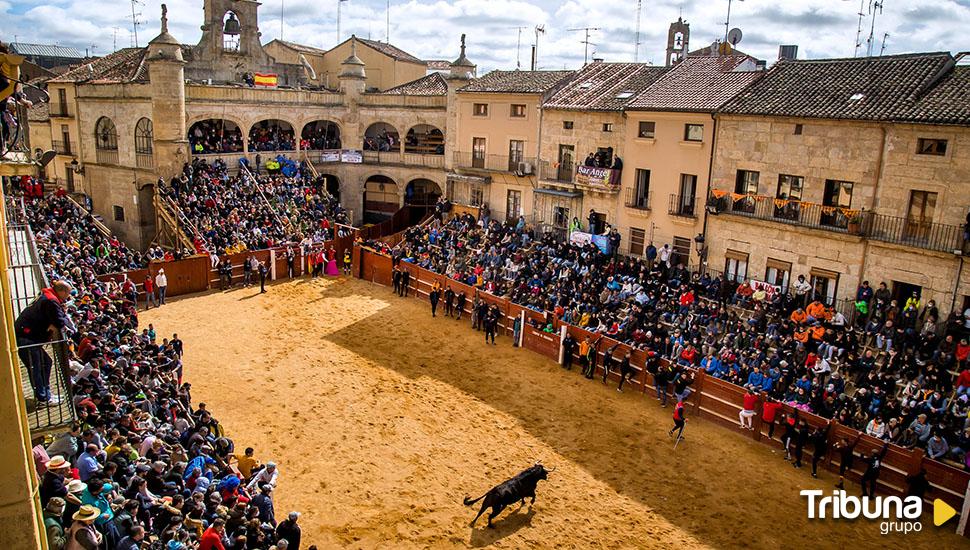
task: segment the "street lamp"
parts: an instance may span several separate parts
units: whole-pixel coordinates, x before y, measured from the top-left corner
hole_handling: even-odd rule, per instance
[[[694,238],[695,250],[697,253],[701,264],[703,264],[706,256],[707,249],[705,241],[705,236],[699,232]]]
[[[84,166],[79,163],[77,159],[73,159],[70,163],[71,168],[74,173],[80,175],[84,175]]]

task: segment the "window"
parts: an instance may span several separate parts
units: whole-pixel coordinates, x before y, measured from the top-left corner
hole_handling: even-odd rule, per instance
[[[572,181],[574,157],[574,145],[559,144],[558,160],[559,164],[556,175],[557,181],[568,182]]]
[[[522,104],[512,104],[510,108],[510,116],[514,118],[522,118],[526,117],[526,105]]]
[[[470,195],[471,205],[478,206],[484,204],[484,194],[482,186],[473,184],[470,189]]]
[[[799,221],[800,203],[802,195],[804,178],[800,176],[781,174],[779,178],[776,195],[776,199],[796,202],[787,202],[781,205],[775,204],[774,211],[774,217],[794,221]]]
[[[651,121],[639,121],[638,137],[641,138],[651,138],[651,139],[655,137],[655,122]]]
[[[96,149],[107,151],[118,151],[118,138],[116,128],[112,120],[106,117],[102,117],[97,121],[95,129]]]
[[[812,294],[813,299],[818,300],[829,306],[833,305],[836,297],[839,273],[816,268],[812,268],[810,272],[811,276]]]
[[[685,127],[684,140],[692,142],[699,142],[703,141],[703,132],[704,126],[700,124],[686,124]]]
[[[563,129],[569,130],[573,130],[574,125],[573,121],[563,121]]]
[[[926,240],[929,236],[931,231],[938,194],[933,192],[912,190],[907,212],[905,238],[920,241]]]
[[[828,226],[842,228],[846,228],[849,220],[842,211],[841,208],[850,208],[853,188],[853,183],[849,182],[833,180],[826,180],[822,203],[823,207],[820,217],[820,224]],[[835,207],[834,209],[828,207]]]
[[[488,104],[482,103],[474,103],[473,106],[473,116],[488,116]]]
[[[486,139],[475,137],[472,144],[472,167],[485,169]]]
[[[739,283],[743,283],[747,278],[748,254],[743,252],[728,249],[725,254],[725,259],[726,257],[724,272],[726,280]]]
[[[113,205],[113,213],[114,221],[123,222],[125,221],[125,212],[123,207],[118,205]]]
[[[650,170],[644,169],[635,169],[635,176],[634,187],[632,190],[631,200],[628,201],[628,205],[635,208],[644,209],[649,209]]]
[[[746,170],[737,170],[735,186],[735,193],[746,195],[757,195],[760,177],[760,173],[756,171]],[[746,196],[734,201],[732,210],[736,212],[754,213],[757,202],[752,196]]]
[[[153,151],[153,125],[151,120],[147,118],[141,118],[136,125],[135,132],[135,146],[136,154],[144,154],[151,155]]]
[[[943,156],[946,154],[947,144],[947,140],[941,139],[919,138],[917,144],[917,154],[924,155],[930,155]]]
[[[672,248],[673,252],[671,263],[672,266],[681,265],[687,265],[690,257],[691,245],[691,239],[684,237],[674,236]]]
[[[508,219],[517,219],[522,214],[521,201],[521,191],[515,190],[508,190],[507,195],[506,214]]]
[[[67,191],[72,193],[75,192],[75,183],[73,166],[69,163],[64,163],[66,178],[66,183]]]
[[[509,171],[516,172],[518,168],[519,163],[523,162],[524,156],[524,141],[520,140],[509,140]]]
[[[787,292],[790,280],[791,267],[792,263],[779,260],[768,258],[765,276],[765,282],[776,286],[780,287],[782,293]]]
[[[631,255],[638,256],[644,254],[645,242],[645,232],[643,229],[630,227],[629,251]]]
[[[681,174],[680,181],[679,194],[674,196],[672,201],[670,213],[675,215],[691,217],[695,216],[697,176],[690,174]]]
[[[803,129],[803,125],[801,124],[795,124],[794,131],[794,135],[802,135]]]
[[[602,131],[605,132],[612,132],[613,130],[613,123],[603,123],[602,126]]]

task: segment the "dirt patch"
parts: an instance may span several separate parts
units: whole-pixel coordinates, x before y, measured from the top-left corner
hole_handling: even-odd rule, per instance
[[[281,471],[276,507],[278,518],[293,508],[303,512],[304,540],[322,547],[387,548],[468,547],[525,548],[778,547],[877,547],[887,543],[874,522],[808,521],[800,488],[830,489],[835,480],[825,471],[817,481],[783,461],[779,452],[700,419],[689,424],[685,440],[675,452],[667,435],[671,409],[661,409],[656,401],[632,390],[624,393],[584,379],[531,352],[512,348],[510,338],[499,337],[497,346],[487,346],[466,320],[432,319],[425,303],[393,296],[387,288],[356,280],[292,281],[272,285],[264,296],[252,288],[174,299],[165,308],[142,313],[141,323],[153,322],[160,336],[177,332],[185,342],[186,378],[193,383],[194,399],[207,402],[237,444],[255,446],[258,459],[278,461]],[[478,509],[461,505],[464,495],[476,496],[538,460],[558,470],[538,485],[536,506],[505,511],[490,531],[482,518],[474,529],[467,525]],[[895,543],[955,547],[967,542],[924,521],[923,534],[893,537]]]

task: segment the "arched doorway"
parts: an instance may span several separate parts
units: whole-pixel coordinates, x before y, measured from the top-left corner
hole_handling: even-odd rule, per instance
[[[340,200],[340,180],[335,175],[324,173],[319,176],[322,180],[322,187],[339,202]]]
[[[187,137],[190,143],[190,147],[193,155],[220,153],[237,153],[243,151],[243,140],[241,130],[234,122],[223,119],[206,119],[194,123],[189,129]]]
[[[363,200],[364,208],[364,213],[363,217],[364,223],[378,223],[391,217],[400,207],[398,187],[395,181],[387,176],[375,175],[368,178],[365,183]]]
[[[405,189],[405,205],[409,206],[409,218],[412,225],[420,222],[427,215],[432,213],[436,203],[442,194],[442,190],[436,182],[425,178],[417,178],[409,182]]]
[[[340,129],[336,123],[326,120],[318,120],[307,123],[303,128],[301,134],[301,149],[306,150],[342,149]]]
[[[364,151],[400,151],[400,140],[399,133],[396,128],[389,124],[382,122],[377,122],[369,126],[365,132],[362,147]]]
[[[282,151],[295,151],[295,134],[291,124],[281,120],[271,119],[258,122],[251,127],[249,134],[249,152]]]
[[[425,124],[419,124],[408,130],[405,140],[405,153],[444,155],[445,139],[442,131],[436,127]]]

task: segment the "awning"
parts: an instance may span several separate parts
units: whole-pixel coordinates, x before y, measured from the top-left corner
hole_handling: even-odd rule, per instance
[[[544,194],[568,198],[581,198],[584,194],[580,191],[569,191],[556,189],[542,188],[535,188],[533,193],[540,194]]]
[[[454,172],[447,173],[447,180],[455,182],[479,184],[490,184],[492,179],[491,176],[478,176],[454,173]]]

